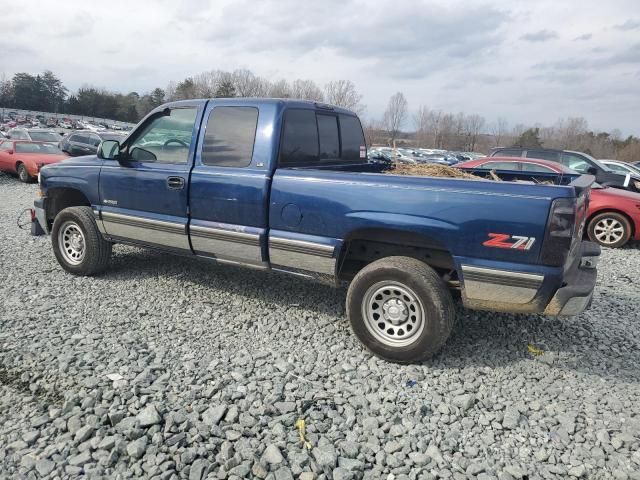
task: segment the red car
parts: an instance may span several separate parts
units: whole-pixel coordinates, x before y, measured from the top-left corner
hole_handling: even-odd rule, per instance
[[[9,140],[5,139],[0,142],[0,171],[17,174],[22,182],[28,183],[32,181],[36,178],[41,167],[48,164],[60,162],[69,156],[50,143],[43,142],[23,141]]]
[[[591,191],[586,233],[590,240],[606,247],[621,247],[630,240],[640,240],[640,194],[626,190],[593,184]],[[514,170],[519,171],[553,173],[562,174],[574,174],[578,173],[561,164],[550,161],[517,157],[486,157],[460,163],[454,166],[464,169]]]

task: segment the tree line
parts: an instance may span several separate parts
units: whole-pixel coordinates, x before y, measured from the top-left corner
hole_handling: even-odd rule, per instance
[[[157,87],[145,93],[132,92],[124,94],[86,85],[72,93],[52,71],[45,71],[40,74],[17,73],[10,79],[0,75],[0,107],[82,115],[136,123],[152,109],[168,101],[197,98],[228,97],[257,97],[298,98],[328,103],[350,109],[362,116],[367,109],[354,83],[348,80],[334,80],[321,86],[312,80],[298,79],[291,81],[284,79],[272,80],[256,75],[247,68],[233,71],[212,70],[188,77],[180,81],[172,81],[164,88]],[[488,152],[493,147],[512,146],[560,148],[583,151],[599,158],[617,158],[630,161],[640,159],[640,139],[633,136],[623,138],[618,130],[599,132],[590,129],[586,120],[582,117],[561,119],[551,126],[517,124],[512,126],[501,116],[490,122],[480,114],[451,113],[421,105],[411,113],[403,92],[398,92],[391,97],[381,118],[365,118],[363,123],[368,144],[402,145],[453,150]]]

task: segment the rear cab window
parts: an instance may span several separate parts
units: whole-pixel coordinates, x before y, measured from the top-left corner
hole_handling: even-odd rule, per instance
[[[363,132],[359,119],[354,116],[346,114],[302,109],[288,109],[285,113],[284,123],[280,148],[279,167],[317,167],[350,163],[366,163],[366,146]]]

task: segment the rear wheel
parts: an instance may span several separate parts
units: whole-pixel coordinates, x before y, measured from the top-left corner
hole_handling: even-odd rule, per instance
[[[30,183],[34,180],[33,179],[30,175],[26,167],[23,163],[19,163],[17,167],[17,171],[18,175],[20,181],[24,183]]]
[[[616,212],[604,212],[593,217],[589,223],[588,230],[589,239],[603,246],[613,248],[621,247],[629,241],[631,234],[631,225],[626,217]]]
[[[362,343],[374,354],[387,360],[402,363],[417,362],[431,357],[439,350],[449,337],[455,320],[454,306],[451,295],[444,283],[433,269],[419,260],[408,257],[388,257],[369,264],[356,275],[349,288],[347,299],[347,311],[353,331]]]

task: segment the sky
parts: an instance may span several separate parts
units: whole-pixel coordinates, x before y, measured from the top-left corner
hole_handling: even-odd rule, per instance
[[[483,115],[489,123],[502,116],[512,125],[553,124],[559,117],[584,116],[593,130],[620,130],[623,135],[640,135],[640,0],[546,0],[526,1],[504,0],[441,0],[435,1],[361,0],[110,0],[106,2],[19,0],[0,0],[0,73],[9,77],[17,72],[37,73],[49,68],[72,90],[87,84],[125,93],[132,91],[143,93],[207,70],[247,68],[268,79],[312,79],[320,85],[335,79],[353,80],[367,107],[365,116],[380,118],[390,97],[399,90],[406,96],[411,113],[421,104],[433,109]],[[403,127],[412,128],[410,117]]]

